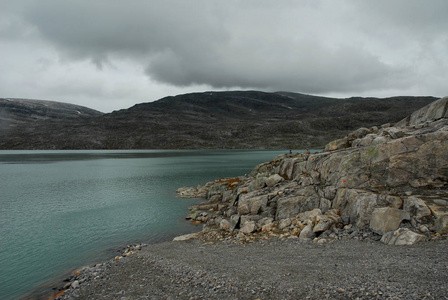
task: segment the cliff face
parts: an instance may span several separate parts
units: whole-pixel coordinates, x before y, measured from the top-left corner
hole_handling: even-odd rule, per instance
[[[360,128],[342,139],[329,143],[324,152],[309,154],[286,154],[256,167],[249,176],[235,179],[221,179],[199,188],[178,190],[181,194],[202,196],[206,195],[208,202],[195,208],[193,216],[230,232],[251,233],[279,230],[282,235],[321,239],[338,238],[338,231],[348,227],[382,238],[383,242],[393,244],[411,243],[428,237],[436,232],[440,236],[448,233],[448,98],[442,98],[417,111],[393,126],[387,124],[380,127]],[[214,210],[216,214],[209,212],[204,216],[201,212],[203,207]]]

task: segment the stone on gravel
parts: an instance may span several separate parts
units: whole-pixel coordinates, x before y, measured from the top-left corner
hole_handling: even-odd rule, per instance
[[[399,230],[387,232],[381,239],[381,242],[388,245],[402,246],[407,245],[412,245],[419,242],[427,240],[426,236],[416,233],[406,228],[400,228]]]
[[[256,229],[256,225],[255,221],[247,221],[242,227],[239,231],[245,234],[249,234],[255,231]]]
[[[313,225],[314,224],[310,223],[304,227],[300,233],[299,238],[302,239],[310,239],[315,237],[315,233],[313,231]]]
[[[186,241],[191,240],[197,238],[198,234],[199,233],[190,233],[192,234],[188,234],[180,236],[174,238],[173,241]]]
[[[71,284],[71,287],[74,289],[76,289],[80,287],[80,284],[78,280],[77,280],[75,281]]]

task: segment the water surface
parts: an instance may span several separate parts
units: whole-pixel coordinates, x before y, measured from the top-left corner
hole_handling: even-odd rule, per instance
[[[183,216],[188,213],[187,207],[201,200],[176,198],[175,191],[178,187],[201,184],[217,178],[239,176],[250,172],[255,165],[272,159],[285,151],[187,150],[174,151],[162,150],[144,150],[140,151],[0,151],[0,299],[16,299],[33,290],[37,287],[78,267],[112,258],[118,248],[137,241],[148,243],[159,241],[183,233],[200,230],[184,220]]]

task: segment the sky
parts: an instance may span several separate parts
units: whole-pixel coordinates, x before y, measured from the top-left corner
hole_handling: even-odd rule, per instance
[[[193,92],[237,90],[287,91],[334,97],[368,96],[383,97],[402,95],[427,95],[439,97],[448,96],[448,0],[378,0],[372,1],[344,0],[95,0],[0,0],[0,98],[26,98],[66,102],[85,106],[105,112],[131,107],[137,103],[154,101],[163,97]]]

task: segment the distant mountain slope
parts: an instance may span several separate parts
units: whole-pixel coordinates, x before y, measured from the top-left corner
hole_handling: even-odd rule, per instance
[[[255,149],[275,149],[320,148],[330,141],[360,127],[369,127],[399,120],[436,99],[432,97],[396,97],[383,99],[363,98],[337,99],[285,92],[270,93],[254,91],[232,91],[195,93],[168,97],[152,102],[138,104],[130,108],[104,114],[93,111],[89,114],[80,110],[81,114],[70,114],[65,118],[34,118],[30,127],[30,119],[7,130],[4,126],[0,134],[0,149],[179,149],[224,148]]]

